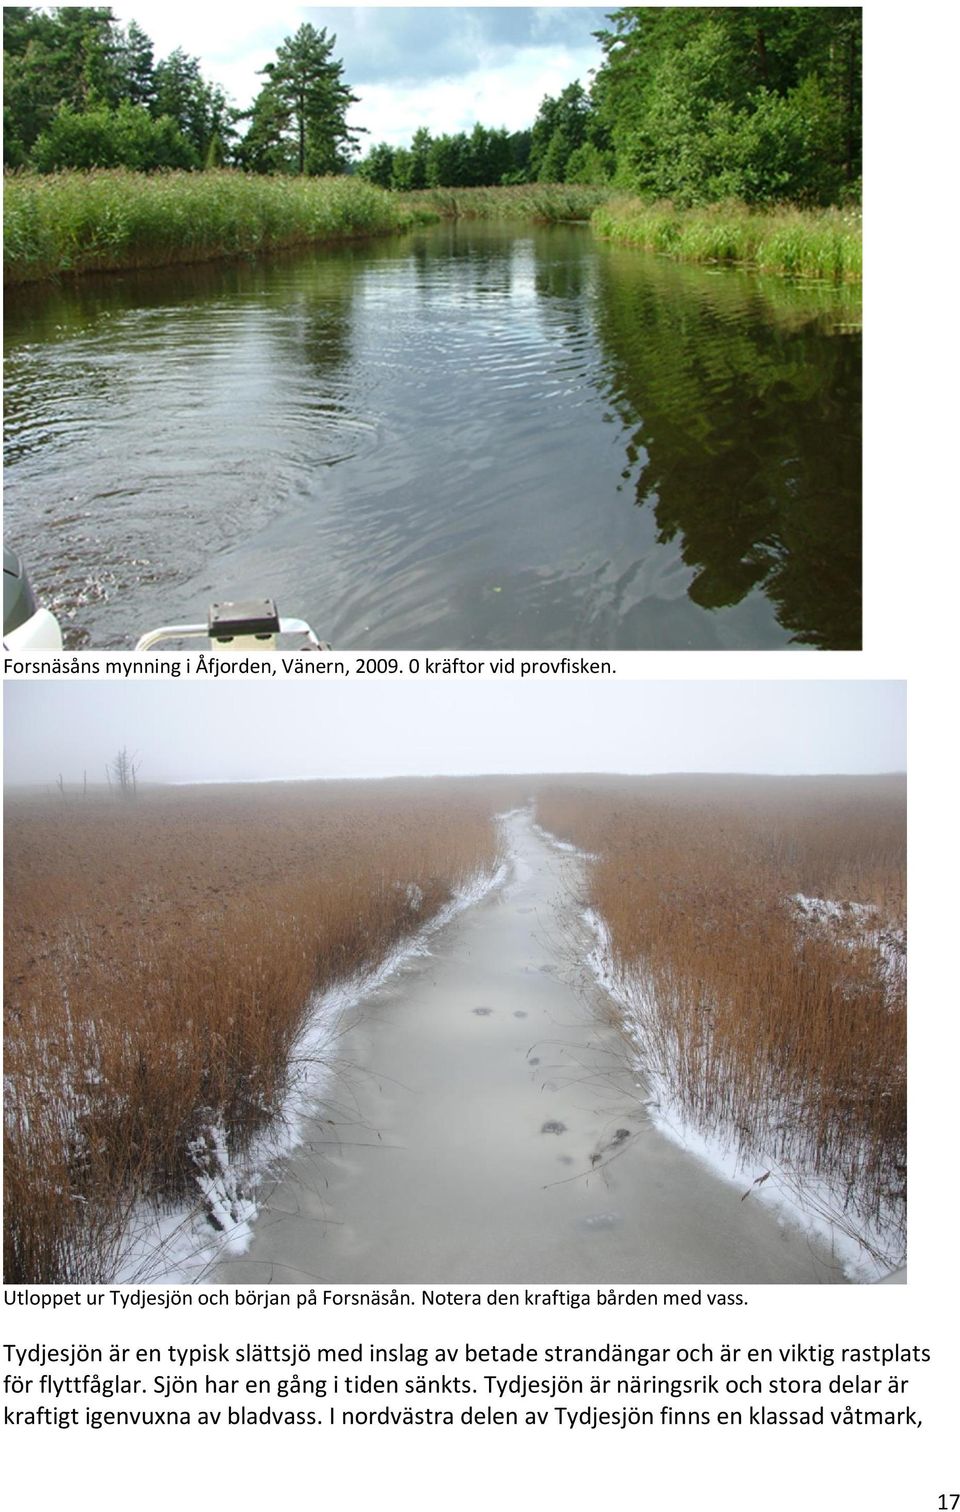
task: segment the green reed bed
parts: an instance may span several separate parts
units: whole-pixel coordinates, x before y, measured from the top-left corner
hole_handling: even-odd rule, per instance
[[[21,172],[4,177],[4,283],[17,284],[85,273],[208,261],[289,247],[400,231],[439,219],[522,220],[544,223],[589,222],[598,236],[684,260],[744,265],[763,271],[841,283],[860,281],[862,262],[860,214],[854,210],[804,211],[790,207],[760,212],[735,203],[690,210],[611,197],[608,189],[579,185],[523,185],[486,188],[439,188],[403,193],[387,192],[357,177],[265,177],[228,170],[147,175],[120,169],[41,175]]]
[[[522,185],[482,188],[437,188],[405,192],[399,196],[400,201],[418,220],[441,219],[521,220],[555,223],[577,221],[588,222],[595,209],[609,197],[609,191],[602,188],[572,184],[528,184]]]
[[[341,240],[406,229],[414,219],[413,211],[396,197],[357,178],[270,178],[223,170],[199,174],[174,172],[148,175],[122,170],[6,175],[4,186],[4,283],[14,284],[84,273],[213,260],[314,242]]]
[[[862,276],[862,230],[859,209],[804,210],[787,206],[760,212],[735,202],[680,211],[671,204],[622,199],[599,206],[592,214],[592,226],[598,236],[620,243],[634,245],[674,258],[707,263],[740,264],[776,274],[842,282],[859,282]]]

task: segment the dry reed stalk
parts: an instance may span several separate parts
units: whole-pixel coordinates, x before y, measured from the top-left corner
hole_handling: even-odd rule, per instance
[[[649,779],[544,785],[538,797],[538,820],[547,830],[593,854],[587,866],[587,902],[606,923],[617,967],[634,983],[643,1054],[667,1081],[685,1116],[706,1131],[732,1133],[744,1158],[768,1154],[799,1172],[828,1176],[846,1192],[846,1218],[863,1234],[880,1227],[905,1233],[906,1112],[905,897],[905,799],[902,779]]]
[[[100,798],[7,803],[5,893],[6,1076],[4,1273],[6,1281],[98,1280],[110,1275],[129,1210],[141,1198],[170,1203],[195,1190],[198,1172],[211,1161],[209,1129],[222,1130],[232,1159],[279,1113],[288,1084],[292,1059],[314,992],[377,965],[401,939],[420,929],[472,875],[496,866],[499,842],[489,794],[453,783],[307,784],[300,788],[156,791],[129,805]]]

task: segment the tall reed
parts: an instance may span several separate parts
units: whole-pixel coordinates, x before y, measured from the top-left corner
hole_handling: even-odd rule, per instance
[[[633,199],[617,199],[596,208],[591,219],[594,232],[605,239],[639,247],[681,260],[745,265],[762,271],[840,283],[859,282],[862,277],[862,235],[860,211],[855,209],[804,210],[788,206],[767,210],[754,210],[737,202],[680,210],[668,203],[654,203]]]
[[[207,261],[223,257],[249,256],[269,250],[310,243],[343,240],[405,229],[413,222],[413,213],[392,195],[356,177],[311,178],[250,175],[231,170],[145,174],[120,169],[38,175],[31,173],[6,174],[4,182],[4,283],[14,284],[84,273]]]
[[[214,1158],[209,1131],[221,1130],[230,1159],[243,1154],[256,1134],[279,1115],[292,1071],[291,1058],[310,1013],[311,994],[377,965],[402,938],[421,928],[471,875],[495,866],[500,841],[484,794],[437,784],[310,784],[303,787],[152,792],[130,804],[99,797],[9,803],[6,816],[5,969],[6,1076],[4,1273],[6,1281],[95,1281],[112,1275],[131,1206],[146,1198],[163,1206],[191,1196]]]
[[[672,1100],[696,1127],[731,1140],[745,1159],[775,1158],[801,1182],[822,1176],[842,1195],[840,1219],[862,1238],[885,1230],[897,1259],[905,1233],[906,1075],[904,791],[900,779],[653,779],[547,787],[538,796],[538,819],[548,830],[588,851],[587,900],[609,930],[611,951],[632,1007],[627,1028],[648,1066],[668,1082]]]
[[[534,184],[468,188],[442,187],[401,193],[397,198],[418,220],[427,218],[534,221],[542,223],[587,222],[598,205],[604,204],[610,193],[607,189],[573,184]]]
[[[483,188],[439,188],[400,193],[383,190],[355,176],[312,178],[249,175],[231,170],[145,174],[119,169],[39,175],[27,172],[7,173],[4,183],[4,283],[15,284],[93,272],[179,264],[255,254],[280,248],[394,232],[439,219],[523,220],[544,223],[590,221],[597,236],[682,259],[742,264],[765,271],[835,282],[859,281],[862,269],[861,219],[857,210],[752,209],[735,202],[682,211],[668,204],[613,197],[608,188],[570,184],[536,184]]]

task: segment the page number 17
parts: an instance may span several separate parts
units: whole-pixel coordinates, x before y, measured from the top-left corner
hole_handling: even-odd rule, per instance
[[[940,1496],[937,1505],[940,1512],[955,1512],[960,1505],[960,1493],[947,1493]]]

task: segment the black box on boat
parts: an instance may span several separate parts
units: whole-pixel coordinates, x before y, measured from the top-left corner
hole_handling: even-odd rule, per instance
[[[239,636],[269,636],[278,634],[280,630],[280,621],[274,600],[266,600],[211,603],[208,613],[208,634],[211,640],[223,640]]]

